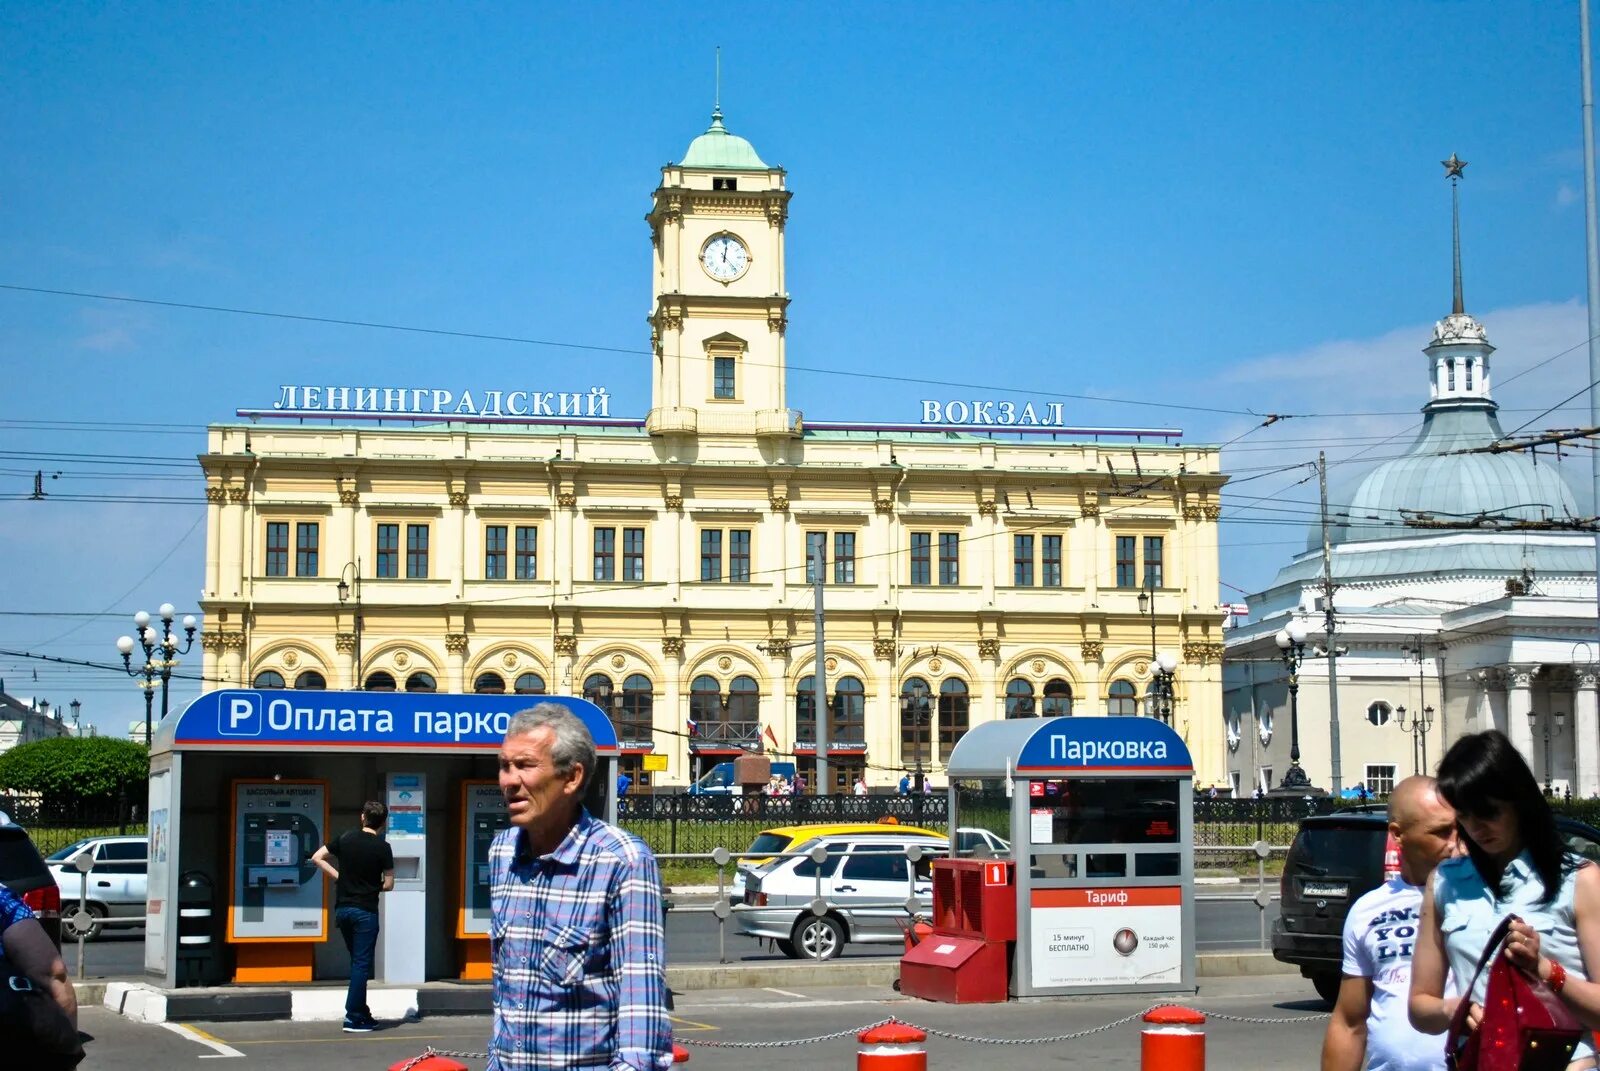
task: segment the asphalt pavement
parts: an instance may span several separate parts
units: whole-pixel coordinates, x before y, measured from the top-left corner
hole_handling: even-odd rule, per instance
[[[1047,1038],[1105,1027],[1081,1038],[1003,1047],[933,1036],[928,1041],[929,1067],[956,1069],[1002,1055],[1008,1071],[1058,1068],[1065,1062],[1091,1059],[1104,1071],[1139,1068],[1139,1022],[1118,1023],[1160,1001],[1138,995],[955,1006],[904,998],[885,987],[822,987],[799,990],[725,990],[678,995],[674,1020],[676,1038],[690,1050],[692,1066],[717,1071],[745,1071],[758,1064],[766,1071],[793,1071],[852,1066],[856,1050],[855,1031],[892,1016],[928,1028],[989,1040]],[[433,1049],[483,1054],[490,1029],[487,1016],[438,1017],[389,1025],[370,1035],[345,1035],[337,1022],[206,1023],[201,1026],[136,1024],[100,1008],[85,1008],[80,1026],[92,1036],[84,1071],[144,1071],[152,1067],[196,1066],[193,1061],[227,1058],[313,1071],[377,1071]],[[1316,1067],[1327,1011],[1297,977],[1278,975],[1205,980],[1199,993],[1180,1001],[1214,1015],[1206,1028],[1209,1063],[1237,1071]],[[808,1043],[772,1045],[841,1032],[846,1037]],[[760,1049],[716,1047],[731,1042],[769,1045]],[[485,1066],[480,1056],[461,1058],[474,1071]]]

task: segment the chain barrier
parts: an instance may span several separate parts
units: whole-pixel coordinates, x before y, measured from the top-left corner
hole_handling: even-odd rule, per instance
[[[681,1045],[712,1049],[753,1050],[795,1047],[853,1037],[864,1031],[891,1024],[914,1026],[929,1035],[963,1043],[1008,1046],[1064,1043],[1102,1033],[1141,1019],[1153,1009],[1166,1006],[1165,1002],[1154,1004],[1121,1018],[1093,1027],[1068,1033],[1032,1038],[987,1038],[921,1026],[893,1016],[862,1026],[810,1037],[769,1041],[728,1041],[674,1036],[673,1040]],[[1279,1025],[1329,1019],[1329,1013],[1284,1017],[1239,1016],[1197,1009],[1208,1019],[1254,1025]],[[488,1054],[435,1049],[431,1048],[400,1067],[398,1071],[409,1071],[430,1056],[487,1059]]]

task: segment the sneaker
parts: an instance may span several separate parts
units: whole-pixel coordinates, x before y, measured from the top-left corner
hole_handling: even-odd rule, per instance
[[[355,1020],[347,1019],[343,1022],[343,1031],[356,1033],[373,1032],[377,1027],[376,1023],[373,1019]]]

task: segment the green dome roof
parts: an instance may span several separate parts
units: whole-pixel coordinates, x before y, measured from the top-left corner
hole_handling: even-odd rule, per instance
[[[684,167],[733,170],[769,170],[748,140],[728,132],[724,127],[722,114],[719,109],[714,111],[710,127],[692,141],[680,165]]]

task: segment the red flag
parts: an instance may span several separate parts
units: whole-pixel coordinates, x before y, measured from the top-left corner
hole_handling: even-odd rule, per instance
[[[770,725],[763,728],[763,735],[771,742],[772,748],[776,751],[779,747],[778,741]]]

